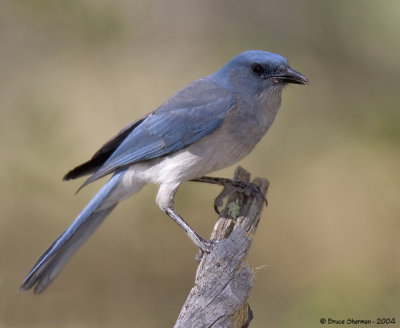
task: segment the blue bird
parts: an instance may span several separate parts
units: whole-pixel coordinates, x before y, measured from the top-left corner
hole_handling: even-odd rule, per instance
[[[213,243],[200,237],[173,209],[174,196],[180,184],[189,180],[207,181],[207,177],[201,178],[207,173],[230,166],[245,157],[261,139],[273,122],[281,102],[281,91],[287,83],[308,84],[307,78],[290,67],[287,60],[279,55],[262,51],[250,50],[235,56],[220,69],[211,75],[196,80],[180,90],[155,110],[127,126],[98,150],[90,160],[75,168],[65,175],[64,181],[92,174],[80,188],[107,175],[113,174],[109,181],[103,186],[72,223],[41,256],[19,288],[24,291],[34,288],[34,293],[39,294],[48,286],[74,254],[99,226],[119,202],[141,189],[145,184],[154,183],[159,185],[156,201],[159,208],[179,224],[196,245],[203,251],[210,252]]]

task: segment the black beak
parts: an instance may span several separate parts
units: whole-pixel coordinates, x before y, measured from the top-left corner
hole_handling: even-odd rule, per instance
[[[272,76],[272,78],[276,80],[279,83],[289,83],[305,85],[305,84],[309,84],[309,81],[305,76],[289,67],[287,67],[284,71],[280,72],[277,74]]]

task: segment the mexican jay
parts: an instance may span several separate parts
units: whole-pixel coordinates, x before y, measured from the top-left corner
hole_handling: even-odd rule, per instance
[[[308,84],[306,77],[290,68],[287,60],[278,54],[252,50],[241,53],[230,60],[220,69],[211,75],[196,80],[180,90],[155,110],[130,124],[102,146],[89,161],[75,168],[65,175],[64,181],[92,174],[80,187],[113,173],[109,180],[92,199],[72,223],[54,242],[39,259],[23,282],[21,290],[28,290],[35,286],[34,291],[37,295],[47,287],[77,250],[99,226],[119,202],[141,189],[145,184],[154,183],[159,185],[156,201],[160,209],[178,223],[201,250],[209,252],[212,247],[212,243],[201,238],[175,211],[173,206],[174,196],[180,184],[189,180],[195,180],[210,172],[230,166],[248,155],[270,127],[280,106],[282,89],[289,83]]]

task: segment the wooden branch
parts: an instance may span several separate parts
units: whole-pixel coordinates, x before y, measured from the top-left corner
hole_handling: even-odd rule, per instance
[[[241,192],[227,184],[215,202],[219,202],[227,196],[226,206],[222,211],[211,235],[210,239],[217,242],[211,253],[197,255],[201,259],[196,273],[195,284],[191,290],[175,324],[174,328],[201,327],[228,327],[237,328],[248,327],[253,316],[252,312],[247,302],[254,282],[254,272],[245,261],[258,225],[265,200],[259,192]],[[235,172],[233,181],[250,182],[250,174],[239,166]],[[261,192],[265,195],[269,185],[268,180],[256,178],[252,183],[258,186]]]

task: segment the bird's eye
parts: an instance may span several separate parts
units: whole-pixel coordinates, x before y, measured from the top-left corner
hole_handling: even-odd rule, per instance
[[[252,69],[254,73],[258,75],[262,74],[264,70],[263,66],[257,63],[256,63],[252,65]]]

